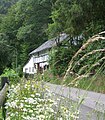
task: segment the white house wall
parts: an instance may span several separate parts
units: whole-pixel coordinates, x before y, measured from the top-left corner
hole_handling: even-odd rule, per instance
[[[28,62],[23,68],[23,72],[26,73],[32,74],[36,73],[36,69],[34,67],[34,60],[33,62],[34,58],[33,55]]]

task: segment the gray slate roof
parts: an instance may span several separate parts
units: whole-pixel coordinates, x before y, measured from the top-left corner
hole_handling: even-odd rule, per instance
[[[30,53],[31,54],[29,55],[34,54],[43,50],[49,49],[53,47],[54,46],[56,46],[56,38],[52,38],[54,39],[51,39],[47,41],[37,48]],[[65,34],[61,34],[60,38],[60,42],[61,42],[67,38],[67,35]]]

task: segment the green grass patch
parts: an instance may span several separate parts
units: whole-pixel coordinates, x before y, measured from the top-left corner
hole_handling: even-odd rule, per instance
[[[96,92],[103,93],[105,94],[105,76],[104,74],[100,74],[92,76],[88,78],[86,78],[80,79],[76,81],[72,84],[72,82],[74,79],[74,77],[70,77],[70,76],[64,81],[63,82],[63,77],[55,76],[50,73],[52,72],[46,71],[42,76],[41,78],[41,74],[40,76],[39,74],[40,78],[37,77],[38,80],[42,80],[42,77],[45,82],[49,82],[55,84],[63,84],[70,87],[74,87],[82,89]]]
[[[83,79],[78,82],[80,84],[78,84],[78,88],[81,88],[81,89],[87,89],[88,88],[88,90],[92,91],[99,92],[99,93],[105,93],[105,75],[98,75],[95,79],[94,78]],[[89,87],[89,88],[88,87]]]
[[[71,84],[74,79],[75,78],[68,77],[64,83],[65,84],[68,86],[73,87],[74,87],[86,90],[97,92],[105,94],[105,75],[96,75],[98,76],[94,76],[89,78],[80,79],[74,82],[74,84]]]
[[[0,108],[0,120],[4,120],[2,118],[2,110]]]

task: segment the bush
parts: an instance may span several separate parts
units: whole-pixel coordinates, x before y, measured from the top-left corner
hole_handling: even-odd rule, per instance
[[[18,73],[16,73],[13,69],[9,69],[7,68],[3,71],[3,75],[2,73],[1,77],[8,77],[10,81],[11,85],[12,84],[19,82],[20,77],[19,77]]]
[[[61,46],[62,47],[58,47],[52,50],[49,54],[50,58],[49,61],[51,70],[54,75],[59,75],[60,76],[64,75],[65,72],[68,66],[68,64],[70,60],[73,53],[70,48],[66,48]]]

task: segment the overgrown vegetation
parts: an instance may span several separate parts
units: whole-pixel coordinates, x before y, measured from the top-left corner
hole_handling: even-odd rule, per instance
[[[71,87],[76,87],[84,89],[98,92],[105,93],[105,37],[105,32],[99,33],[105,29],[105,11],[104,7],[105,3],[105,0],[57,0],[1,0],[0,9],[0,69],[0,73],[2,76],[6,76],[10,78],[11,85],[10,89],[10,93],[8,96],[8,100],[6,104],[6,108],[8,108],[8,114],[7,118],[12,120],[17,119],[25,119],[29,120],[39,119],[39,116],[46,120],[48,119],[57,120],[63,119],[65,120],[69,119],[73,120],[77,119],[78,115],[78,110],[75,108],[79,106],[73,105],[76,107],[72,110],[64,107],[63,108],[61,104],[57,112],[54,111],[53,106],[56,102],[48,98],[50,94],[46,94],[46,89],[43,89],[41,85],[42,84],[38,85],[38,80],[60,84],[65,84]],[[28,58],[28,54],[34,49],[50,38],[59,36],[59,35],[65,32],[68,36],[68,40],[67,43],[63,43],[58,46],[51,51],[49,63],[50,63],[50,71],[45,71],[44,75],[37,75],[36,78],[37,82],[32,85],[33,81],[25,81],[21,82],[19,76],[22,72],[22,67],[26,62]],[[7,67],[12,69],[4,69]],[[19,74],[17,74],[17,69]]]
[[[58,44],[57,47],[55,47],[50,51],[49,56],[49,61],[48,61],[50,65],[50,68],[53,74],[55,75],[59,75],[59,77],[65,76],[64,75],[68,66],[69,62],[72,57],[76,52],[82,44],[82,37],[79,44],[79,45],[74,42],[74,41],[78,39],[79,38],[74,38],[72,39],[68,36],[65,41],[62,41],[64,42]]]
[[[18,119],[27,120],[39,120],[37,119],[44,120],[61,120],[59,119],[65,120],[72,119],[70,120],[75,120],[77,119],[79,114],[79,110],[75,108],[74,107],[74,106],[69,107],[69,108],[60,104],[57,101],[53,100],[53,98],[54,94],[51,94],[49,90],[45,87],[43,83],[37,82],[31,80],[27,81],[23,81],[23,78],[22,81],[16,85],[11,85],[9,90],[8,99],[6,103],[6,108],[8,112],[7,113],[7,120],[20,120]]]
[[[0,119],[2,120],[2,111],[0,109]]]
[[[53,64],[50,65],[52,65],[50,71],[49,75],[43,74],[45,75],[44,80],[50,79],[48,80],[51,82],[53,81],[51,80],[53,77],[51,79],[51,76],[55,75],[54,73],[54,69],[56,72],[56,76],[59,75],[58,77],[58,80],[56,77],[55,80],[53,82],[62,84],[62,83],[70,86],[74,86],[79,88],[91,90],[98,92],[105,93],[105,84],[104,80],[105,74],[104,75],[105,69],[105,46],[104,41],[105,43],[105,38],[104,36],[105,32],[102,32],[90,38],[82,45],[80,49],[76,52],[75,53],[71,59],[69,63],[69,65],[65,75],[64,74],[64,79],[63,76],[60,76],[63,70],[64,73],[64,69],[60,66],[64,64],[58,64],[59,67],[60,65],[59,69],[54,66],[54,64],[57,65],[56,63],[62,61],[60,58],[62,54],[60,51],[56,54],[56,52],[52,53],[51,55],[52,59],[50,59]],[[64,68],[66,68],[66,62],[63,63],[65,63]],[[66,61],[66,59],[62,59],[65,61]],[[58,62],[57,59],[57,58],[59,58]],[[59,74],[59,70],[61,73]],[[65,54],[66,56],[66,51]],[[98,42],[98,46],[97,44]],[[98,85],[98,89],[97,87]],[[68,53],[67,54],[68,56]]]
[[[48,1],[50,0],[45,1],[33,0],[27,1],[29,0],[20,0],[14,4],[9,8],[7,13],[5,14],[0,16],[0,32],[2,37],[0,39],[0,45],[6,44],[3,46],[8,49],[8,45],[11,46],[12,51],[18,50],[17,51],[17,55],[15,54],[17,57],[17,64],[19,69],[18,72],[22,72],[22,70],[21,69],[28,59],[28,54],[34,49],[40,45],[45,41],[49,39],[47,37],[46,30],[49,22],[50,24],[51,20],[49,17],[51,14],[51,10],[53,2]],[[7,50],[2,48],[0,51],[4,51],[3,52],[2,60],[0,60],[0,63],[2,63],[2,61],[5,61],[5,53],[8,53],[7,55],[9,58],[5,63],[1,64],[1,67],[0,69],[2,69],[1,74],[3,70],[4,69],[5,69],[3,65],[6,64],[7,64],[6,66],[14,68],[13,64],[14,62],[16,67],[16,64],[15,59],[12,59],[14,54],[10,55],[11,50],[9,50],[6,52]],[[8,1],[7,0],[3,0],[6,2],[4,3],[8,3]],[[6,42],[6,43],[3,42],[7,41]],[[3,4],[2,5],[3,7]]]
[[[65,1],[59,0],[42,0],[44,1],[36,0],[29,0],[31,1],[25,0],[1,0],[0,14],[0,45],[5,44],[3,48],[1,46],[0,53],[4,53],[3,54],[0,61],[1,65],[0,67],[1,73],[5,68],[5,66],[14,68],[15,64],[16,64],[15,59],[10,59],[15,57],[13,53],[10,55],[11,50],[6,47],[6,46],[10,45],[12,50],[12,51],[16,49],[17,49],[17,60],[18,68],[20,73],[22,72],[22,68],[26,62],[27,61],[29,52],[30,52],[40,45],[49,38],[55,37],[62,33],[67,33],[70,38],[70,46],[71,48],[69,50],[71,55],[73,55],[75,51],[81,47],[82,43],[83,43],[90,37],[95,34],[104,30],[105,26],[105,16],[104,11],[105,11],[104,7],[105,1],[101,0],[101,3],[99,0],[93,1],[95,0],[87,0],[83,1],[73,0],[70,1],[66,0]],[[62,55],[59,56],[63,56],[56,59],[62,59],[62,57],[68,57],[63,55],[64,52],[61,47],[60,51]],[[59,64],[62,63],[63,65],[67,63],[65,63],[61,60]],[[5,62],[5,53],[7,57],[8,55],[8,58]],[[100,43],[101,46],[105,44],[103,41],[102,43]],[[96,45],[97,47],[98,43],[98,41]],[[96,46],[92,46],[92,48],[95,47]],[[76,46],[78,48],[75,50]],[[90,60],[93,61],[93,59]]]
[[[10,84],[15,84],[19,82],[20,81],[20,77],[19,77],[18,73],[17,73],[12,69],[10,69],[6,68],[3,72],[1,76],[0,77],[8,77],[8,78],[10,82]]]

